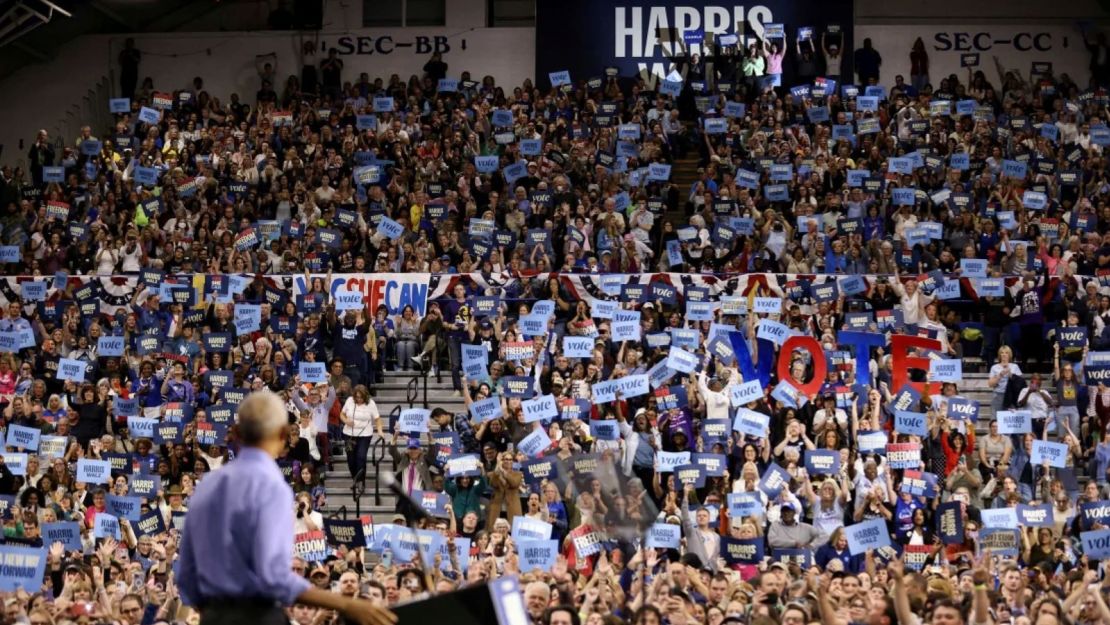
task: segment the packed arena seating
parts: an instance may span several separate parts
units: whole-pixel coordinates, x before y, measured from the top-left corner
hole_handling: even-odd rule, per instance
[[[756,48],[708,78],[695,57],[668,78],[550,76],[512,86],[432,60],[422,76],[352,79],[340,66],[260,85],[254,97],[146,83],[112,102],[114,128],[88,128],[78,137],[35,136],[25,168],[2,169],[0,383],[6,448],[0,470],[4,539],[0,554],[5,623],[196,623],[175,585],[174,565],[190,499],[198,482],[237,457],[236,406],[252,391],[267,388],[287,399],[290,443],[279,465],[296,495],[295,570],[316,585],[390,606],[506,575],[519,575],[533,624],[671,624],[1110,623],[1100,560],[1110,556],[1106,480],[1110,462],[1110,225],[1105,84],[1014,73],[852,85],[837,71],[803,84],[780,86],[781,52]],[[392,472],[402,492],[395,511],[363,516],[329,502],[328,480],[364,481]],[[403,376],[445,381],[428,401],[376,402],[377,387]],[[288,614],[299,625],[334,623],[336,614],[297,605]]]

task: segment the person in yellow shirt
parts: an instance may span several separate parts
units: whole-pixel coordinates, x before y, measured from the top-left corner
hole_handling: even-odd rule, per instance
[[[414,195],[414,202],[410,208],[410,229],[415,232],[419,231],[420,225],[425,208],[426,196],[423,191],[417,191]]]

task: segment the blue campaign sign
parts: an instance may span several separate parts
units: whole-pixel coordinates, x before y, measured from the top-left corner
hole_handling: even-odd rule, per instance
[[[474,159],[475,167],[479,173],[491,173],[496,171],[499,167],[499,157],[495,155],[490,156],[475,156]]]
[[[335,308],[337,312],[356,311],[361,310],[365,305],[364,301],[365,297],[363,293],[359,291],[337,291],[334,295]]]
[[[536,156],[542,153],[542,140],[538,139],[527,139],[519,141],[519,146],[521,154],[527,156]]]
[[[483,400],[472,403],[470,412],[473,417],[475,422],[480,423],[494,419],[501,415],[501,397],[494,395]]]
[[[507,182],[511,183],[517,179],[527,174],[525,161],[519,161],[503,168],[502,173],[503,176]]]
[[[505,376],[501,378],[501,393],[507,397],[529,398],[534,395],[534,378],[527,376]],[[594,387],[595,394],[597,391],[597,384]]]
[[[654,523],[648,530],[646,541],[646,548],[678,549],[681,539],[681,526],[664,523]]]
[[[528,573],[538,569],[544,572],[551,572],[559,554],[559,540],[525,540],[516,540],[517,551],[519,559],[519,567],[521,572]]]
[[[77,383],[85,382],[86,363],[81,360],[66,358],[61,358],[58,362],[57,378],[61,380],[68,380]]]
[[[48,558],[48,551],[46,547],[25,547],[13,545],[2,545],[0,549],[0,591],[9,592],[14,592],[21,589],[28,592],[35,592],[42,586],[44,573]]]
[[[1064,443],[1058,443],[1042,440],[1033,440],[1030,458],[1030,462],[1034,465],[1040,465],[1044,463],[1051,467],[1060,468],[1065,468],[1068,456],[1068,446]]]
[[[765,471],[758,485],[760,489],[769,497],[773,498],[778,496],[789,484],[791,477],[788,471],[776,463],[772,463]]]
[[[326,368],[326,364],[321,362],[307,362],[301,361],[298,367],[298,373],[301,382],[312,383],[322,383],[326,381],[327,377]]]
[[[648,168],[647,180],[665,181],[669,180],[671,175],[671,164],[651,163]]]
[[[468,476],[475,477],[481,475],[481,466],[479,456],[472,454],[462,454],[451,457],[447,460],[445,464],[446,475],[451,478]]]
[[[946,544],[961,544],[965,540],[962,503],[958,501],[952,501],[938,505],[935,515],[936,532],[938,537]]]
[[[1022,203],[1025,208],[1036,210],[1043,210],[1047,206],[1048,200],[1046,193],[1030,190],[1026,190],[1023,194]]]
[[[56,542],[61,542],[67,551],[79,551],[83,549],[80,528],[77,522],[55,522],[42,524],[41,531],[44,546],[48,547]]]
[[[234,325],[237,335],[248,334],[260,330],[261,326],[261,306],[252,304],[236,304],[234,310]]]
[[[754,493],[729,493],[727,496],[728,516],[735,519],[752,516],[762,516],[764,512],[764,507],[762,502],[758,495]]]
[[[1083,553],[1090,559],[1095,560],[1110,559],[1110,529],[1102,529],[1104,530],[1081,532],[1080,535],[1083,547]]]
[[[1060,328],[1057,332],[1057,340],[1062,348],[1083,348],[1087,346],[1087,328],[1084,326],[1069,326]]]
[[[724,475],[728,462],[727,457],[723,454],[701,453],[696,453],[692,455],[693,464],[699,466],[706,477],[720,477]]]
[[[720,552],[727,565],[744,564],[756,565],[764,560],[765,555],[764,538],[744,539],[725,537],[721,540]]]
[[[678,347],[672,346],[670,350],[666,361],[667,367],[675,371],[686,373],[692,373],[697,367],[700,362],[700,358],[696,355],[688,352]]]
[[[128,416],[127,421],[128,433],[133,438],[149,438],[153,440],[155,429],[158,423],[157,419],[144,418],[136,416]]]
[[[143,515],[136,521],[132,523],[132,527],[139,536],[144,536],[155,537],[167,531],[164,517],[161,510],[155,509]]]
[[[123,518],[133,522],[138,521],[141,515],[140,508],[142,501],[140,497],[130,497],[125,496],[107,495],[106,501],[107,511],[118,518]]]
[[[161,113],[159,110],[143,106],[140,110],[139,115],[139,121],[148,124],[158,124],[161,119]]]
[[[728,120],[724,118],[705,118],[703,121],[704,131],[706,135],[721,134],[725,134],[728,129]]]
[[[1055,521],[1052,503],[1044,503],[1039,505],[1023,504],[1017,505],[1017,517],[1020,525],[1030,527],[1054,527]]]
[[[901,434],[905,434],[925,437],[927,434],[926,415],[923,413],[904,411],[896,411],[894,427],[895,431]]]
[[[536,457],[551,447],[552,442],[546,431],[541,426],[531,432],[528,436],[521,440],[517,446],[518,450],[530,458]]]
[[[987,278],[988,261],[984,259],[965,259],[960,260],[961,275],[964,277],[977,278]]]
[[[568,335],[563,337],[563,354],[569,358],[588,358],[592,357],[594,343],[593,339],[586,337],[577,337]]]
[[[391,97],[373,97],[373,112],[378,113],[385,113],[392,112],[394,108],[394,99]]]
[[[39,449],[41,433],[40,429],[23,426],[16,424],[12,424],[8,428],[5,445],[10,448],[14,448],[22,450],[35,451]]]
[[[571,84],[570,72],[567,70],[561,70],[555,71],[548,72],[550,82],[553,87]]]
[[[130,98],[111,98],[109,101],[109,112],[115,114],[127,113],[130,112],[131,103]]]
[[[154,442],[159,445],[180,443],[183,439],[183,424],[175,421],[159,422],[155,427],[154,434]]]
[[[553,525],[544,521],[520,515],[513,518],[510,536],[516,541],[525,540],[545,540],[550,539],[553,533],[554,529]]]
[[[1000,434],[1024,434],[1032,431],[1032,425],[1031,412],[1027,410],[1021,410],[1017,411],[999,411],[996,415],[996,420],[998,423],[998,430]]]
[[[26,474],[29,455],[26,453],[2,453],[4,463],[11,474],[18,476],[25,476]]]
[[[157,168],[149,167],[135,167],[133,171],[133,178],[138,184],[146,186],[154,186],[158,184],[159,171]]]
[[[404,226],[389,217],[383,216],[377,226],[377,232],[383,236],[391,240],[396,240],[404,234]]]
[[[1014,160],[1004,160],[1002,164],[1002,174],[1008,177],[1013,178],[1021,179],[1025,178],[1027,171],[1027,165],[1022,162]]]
[[[156,497],[162,489],[161,482],[161,478],[157,475],[134,475],[130,477],[128,493],[132,496],[149,499]]]
[[[549,394],[522,401],[521,406],[524,422],[527,423],[558,418],[559,414],[554,396]]]
[[[870,550],[876,550],[883,547],[891,547],[891,542],[885,519],[877,518],[845,527],[845,535],[848,541],[849,552],[853,555],[858,555]]]
[[[462,359],[463,373],[471,380],[479,380],[484,379],[487,375],[488,351],[485,345],[462,344],[460,347]]]
[[[952,420],[962,420],[976,422],[978,418],[979,408],[979,403],[975,400],[959,397],[951,397],[946,399],[947,405],[947,417]]]
[[[97,354],[101,357],[119,357],[123,356],[124,348],[124,337],[120,336],[102,336],[98,338],[97,349]]]
[[[911,206],[915,204],[916,200],[915,190],[911,188],[896,188],[892,190],[892,201],[894,205],[901,206]]]
[[[953,357],[952,359],[931,359],[929,372],[931,380],[935,382],[958,382],[962,381],[962,361]]]
[[[1016,508],[1010,507],[1004,508],[985,508],[980,511],[981,513],[982,526],[985,528],[1012,528],[1018,526],[1018,517]]]
[[[659,82],[659,93],[663,95],[668,95],[676,98],[681,92],[682,88],[682,82],[666,79]]]
[[[857,97],[856,104],[857,111],[864,112],[877,112],[879,105],[879,97],[866,95]]]
[[[427,433],[429,429],[430,410],[419,408],[409,408],[401,411],[397,424],[399,432],[406,433]]]
[[[94,525],[94,537],[99,538],[111,537],[117,540],[121,539],[120,523],[118,518],[109,514],[101,512],[96,514]]]
[[[733,430],[748,436],[752,436],[758,438],[763,438],[767,436],[770,422],[770,416],[744,408],[740,408],[733,422]]]
[[[4,246],[0,246],[0,262],[7,263],[13,263],[20,262],[21,258],[21,248],[18,246],[13,246],[8,245]]]
[[[20,283],[21,289],[21,295],[22,299],[28,302],[45,301],[47,292],[47,283],[44,281],[29,281]]]
[[[740,102],[729,101],[725,103],[723,110],[723,114],[727,117],[735,118],[744,116],[746,112],[746,108],[745,104]]]
[[[371,130],[377,128],[377,120],[376,116],[367,114],[356,115],[356,128],[359,130]]]
[[[805,451],[805,465],[807,472],[813,475],[835,475],[839,473],[840,467],[840,453],[836,450],[830,450],[816,449]]]
[[[764,389],[762,383],[757,379],[737,385],[733,385],[730,389],[730,400],[733,407],[742,406],[758,400],[762,399],[764,395]]]

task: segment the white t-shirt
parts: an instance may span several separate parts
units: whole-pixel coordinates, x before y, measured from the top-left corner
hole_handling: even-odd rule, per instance
[[[1009,378],[1001,375],[1004,367],[1009,366],[1010,375],[1015,376],[1021,376],[1022,374],[1019,366],[1012,362],[1007,365],[998,364],[994,364],[989,371],[989,378],[999,377],[997,385],[993,388],[993,392],[1001,394],[1005,392]]]
[[[350,397],[346,401],[343,407],[342,412],[351,419],[351,424],[344,424],[343,431],[344,436],[369,436],[374,433],[376,421],[380,416],[376,403],[371,399],[365,404],[356,404],[354,398]]]

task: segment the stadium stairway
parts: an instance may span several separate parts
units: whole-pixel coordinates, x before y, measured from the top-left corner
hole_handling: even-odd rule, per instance
[[[383,418],[394,417],[403,409],[411,407],[443,408],[454,414],[466,410],[462,397],[453,394],[450,375],[445,371],[439,379],[433,375],[427,376],[426,397],[424,385],[425,378],[417,372],[385,372],[384,382],[373,386],[374,399]],[[356,510],[362,514],[372,514],[377,518],[391,514],[396,508],[396,498],[379,478],[380,474],[394,471],[393,461],[387,450],[388,439],[380,442],[376,440],[370,451],[364,490]],[[347,518],[354,518],[356,511],[354,492],[354,481],[348,471],[343,446],[333,447],[332,466],[326,477],[327,506],[320,511],[326,515],[345,509]]]
[[[395,471],[384,441],[375,443],[371,450],[364,491],[356,508],[353,492],[354,481],[349,475],[343,450],[340,446],[334,450],[332,468],[326,480],[327,505],[321,512],[326,515],[346,511],[346,518],[353,518],[357,513],[373,515],[377,518],[387,517],[395,510],[396,498],[379,478],[380,473]],[[424,378],[410,372],[387,372],[383,383],[374,386],[375,400],[382,415],[387,416],[404,408],[424,406]],[[994,418],[990,405],[992,391],[987,384],[987,373],[979,371],[965,371],[963,381],[959,386],[961,396],[978,401],[980,405],[980,415],[975,429],[977,438],[988,436],[990,421]],[[466,409],[462,398],[454,396],[449,375],[445,374],[439,379],[434,376],[427,376],[427,409],[441,407],[455,414]],[[1077,467],[1077,477],[1081,487],[1089,480],[1085,466]],[[1054,392],[1053,386],[1046,386],[1045,391]]]
[[[688,195],[692,185],[699,179],[698,169],[699,157],[696,150],[692,150],[683,158],[677,158],[672,162],[671,181],[678,188],[679,196],[679,201],[675,211],[668,211],[665,217],[678,227],[687,224],[685,208]]]

